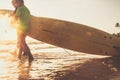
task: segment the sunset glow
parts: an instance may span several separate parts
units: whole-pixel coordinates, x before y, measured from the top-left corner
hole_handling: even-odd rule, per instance
[[[68,26],[65,29],[63,26],[63,31],[61,34],[62,28],[58,28],[64,24],[60,24],[57,28],[54,28],[55,26],[43,27],[47,25],[49,25],[47,19],[45,25],[42,21],[38,23],[39,24],[43,23],[43,26],[40,26],[41,31],[42,32],[39,32],[40,35],[36,37],[40,36],[42,40],[46,38],[46,42],[52,42],[52,44],[48,44],[44,42],[34,39],[28,36],[26,38],[26,43],[27,43],[34,58],[33,62],[28,60],[29,59],[27,55],[26,54],[30,55],[28,49],[27,51],[28,48],[21,44],[21,39],[17,39],[17,36],[15,28],[13,28],[13,23],[11,26],[12,17],[9,16],[9,14],[4,15],[0,12],[0,80],[98,80],[96,79],[104,80],[108,79],[112,80],[116,80],[120,79],[120,66],[119,62],[120,58],[115,56],[116,57],[112,57],[114,54],[114,52],[111,56],[112,51],[116,52],[115,55],[119,54],[119,50],[120,44],[119,39],[113,37],[106,34],[102,36],[102,32],[98,30],[98,32],[89,28],[85,30],[84,29],[83,27],[81,31],[82,35],[79,35],[79,30],[77,30],[77,28],[72,31],[71,28],[67,30]],[[120,32],[120,27],[115,27],[115,23],[120,23],[120,0],[24,0],[24,4],[29,10],[31,14],[32,15],[36,17],[42,17],[62,20],[72,22],[89,26],[107,32],[111,34]],[[15,11],[15,9],[11,3],[12,0],[0,0],[0,10],[6,10]],[[35,26],[33,20],[32,26],[33,31],[30,32],[30,34],[38,34],[38,32],[33,33],[36,29],[37,28],[33,29]],[[77,52],[72,50],[68,50],[73,48],[75,47],[77,51],[78,50],[84,51],[82,52]],[[20,53],[25,56],[22,56],[19,60],[18,57],[18,53]],[[53,44],[60,44],[60,47],[52,45]],[[108,55],[108,56],[104,56],[100,55],[102,53]],[[41,36],[43,34],[47,35],[45,36]],[[21,53],[22,50],[26,50],[25,51]],[[93,52],[96,54],[98,54],[94,56]],[[18,49],[19,50],[15,51],[17,47]],[[92,31],[95,31],[93,35]],[[66,36],[62,36],[63,33]],[[84,38],[83,34],[85,34]],[[83,52],[88,52],[88,55],[87,53]],[[110,52],[110,56],[109,56],[109,52]],[[56,31],[58,30],[59,32]],[[86,31],[85,33],[83,32]],[[55,35],[53,34],[56,33]],[[19,41],[20,43],[17,42]],[[79,46],[80,43],[80,48]],[[90,55],[89,53],[90,50]]]
[[[16,39],[16,34],[15,29],[13,29],[10,25],[11,18],[7,16],[9,15],[7,14],[3,16],[1,14],[0,21],[0,40],[11,40]]]

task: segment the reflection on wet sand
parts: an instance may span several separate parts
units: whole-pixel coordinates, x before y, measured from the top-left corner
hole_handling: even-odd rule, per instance
[[[35,59],[31,62],[29,62],[27,56],[22,57],[22,61],[17,59],[7,51],[11,50],[13,48],[15,44],[7,44],[7,47],[5,44],[1,44],[0,47],[0,80],[120,80],[120,62],[119,64],[120,58],[118,57],[114,57],[102,56],[86,54],[67,50],[70,54],[66,53],[66,52],[64,49],[60,48],[50,45],[42,43],[34,43],[36,42],[28,44],[30,47],[32,52]]]

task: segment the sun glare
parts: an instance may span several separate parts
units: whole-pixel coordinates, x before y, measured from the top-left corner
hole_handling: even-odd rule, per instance
[[[12,40],[16,39],[16,35],[15,28],[14,30],[11,26],[10,28],[10,22],[11,18],[9,17],[8,17],[7,13],[6,15],[2,16],[4,15],[0,15],[0,40]]]

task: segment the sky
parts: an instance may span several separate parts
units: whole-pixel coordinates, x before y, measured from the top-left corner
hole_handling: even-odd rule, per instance
[[[70,21],[86,25],[97,28],[98,29],[102,30],[109,33],[115,33],[120,32],[120,30],[119,28],[115,28],[115,24],[116,22],[120,22],[120,0],[24,0],[25,4],[29,9],[30,10],[32,15],[37,16],[53,18],[60,19],[68,21]],[[14,8],[11,3],[11,0],[0,0],[0,9],[9,9],[14,10]]]

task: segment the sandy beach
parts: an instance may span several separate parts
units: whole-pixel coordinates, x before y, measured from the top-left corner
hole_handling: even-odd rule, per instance
[[[28,56],[22,57],[22,60],[18,60],[14,55],[9,53],[10,50],[14,49],[16,42],[14,41],[3,41],[5,42],[0,42],[0,80],[119,80],[120,78],[120,65],[119,63],[120,59],[119,57],[115,57],[103,56],[87,54],[73,51],[65,49],[55,46],[51,45],[38,41],[34,41],[30,42],[28,41],[29,46],[34,57],[34,61],[30,62],[28,62],[27,57]]]

